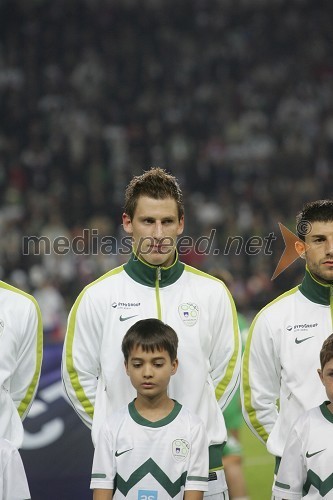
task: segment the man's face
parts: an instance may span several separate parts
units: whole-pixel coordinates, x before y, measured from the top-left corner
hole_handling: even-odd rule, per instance
[[[184,216],[179,221],[178,216],[177,203],[173,198],[155,199],[145,196],[141,196],[138,200],[135,212],[132,220],[127,214],[123,213],[123,226],[125,231],[133,237],[133,249],[138,257],[151,265],[167,267],[171,265],[174,261],[176,240],[178,235],[182,234],[184,227]]]
[[[307,265],[312,275],[320,282],[326,284],[333,283],[333,221],[331,222],[311,222],[311,230],[305,237],[305,243],[308,244],[304,253]]]

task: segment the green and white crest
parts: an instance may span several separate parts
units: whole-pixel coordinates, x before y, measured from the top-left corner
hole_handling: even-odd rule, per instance
[[[194,326],[196,323],[198,319],[199,315],[199,309],[197,305],[193,303],[184,303],[180,305],[179,304],[178,311],[181,319],[186,326]]]
[[[189,443],[185,440],[180,438],[173,441],[172,446],[172,454],[176,461],[184,461],[189,453],[190,447]]]

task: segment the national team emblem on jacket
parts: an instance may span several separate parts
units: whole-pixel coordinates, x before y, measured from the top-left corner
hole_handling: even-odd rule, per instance
[[[0,321],[0,338],[4,330],[4,322],[1,318]]]
[[[172,454],[176,461],[181,461],[185,460],[189,452],[190,446],[188,442],[186,440],[182,439],[177,439],[173,441],[172,446]]]
[[[179,315],[183,322],[186,326],[191,326],[195,325],[198,319],[199,315],[199,309],[197,305],[193,303],[182,303],[178,308]]]

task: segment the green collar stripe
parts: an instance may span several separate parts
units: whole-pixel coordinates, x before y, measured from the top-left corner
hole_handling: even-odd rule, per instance
[[[333,423],[333,416],[332,412],[328,409],[328,405],[330,404],[330,401],[326,401],[320,405],[320,409],[322,414],[326,420],[327,420],[331,423]]]
[[[306,268],[305,276],[299,288],[300,292],[307,298],[313,302],[318,304],[325,305],[330,305],[331,291],[332,285],[328,284],[323,284],[316,280],[310,272],[308,268]]]
[[[85,411],[92,420],[93,417],[94,409],[93,405],[87,397],[83,388],[80,383],[78,374],[75,368],[73,356],[73,346],[75,330],[77,310],[78,310],[80,303],[87,289],[88,289],[95,284],[113,275],[115,275],[123,271],[123,265],[108,272],[84,288],[78,297],[73,306],[69,321],[66,339],[66,365],[70,378],[71,383],[77,398],[81,403]]]
[[[127,496],[130,490],[138,484],[143,478],[149,474],[154,477],[157,482],[164,488],[170,498],[173,498],[180,493],[182,487],[185,485],[186,481],[187,472],[183,472],[179,478],[173,483],[168,476],[156,463],[153,459],[149,458],[148,460],[133,472],[127,481],[122,478],[119,474],[116,474],[115,479],[116,488],[125,496]]]
[[[42,361],[43,349],[43,332],[42,319],[40,309],[38,304],[35,298],[25,292],[14,287],[4,282],[0,281],[0,288],[2,288],[22,295],[29,299],[34,305],[36,309],[37,315],[37,326],[36,359],[36,364],[35,371],[30,384],[18,408],[18,413],[22,419],[26,413],[29,409],[33,399],[34,395],[36,392],[39,379]]]
[[[134,400],[128,406],[128,410],[131,417],[136,423],[142,426],[153,428],[159,428],[169,424],[177,417],[182,407],[183,406],[176,401],[174,401],[174,406],[171,412],[167,416],[160,420],[152,422],[148,420],[141,416],[135,407]]]
[[[253,427],[264,442],[267,442],[268,437],[268,433],[258,420],[257,418],[256,411],[252,406],[251,388],[250,384],[249,365],[251,345],[252,337],[254,328],[257,320],[261,313],[273,304],[290,295],[294,294],[298,291],[299,287],[297,286],[292,289],[284,293],[268,304],[257,314],[252,323],[250,327],[248,337],[245,348],[243,358],[243,381],[244,405],[250,421]]]
[[[306,496],[308,493],[311,486],[315,487],[318,491],[321,497],[325,497],[333,488],[333,473],[324,480],[321,479],[315,472],[310,469],[307,473],[306,483],[305,481],[303,488],[302,496]]]
[[[124,269],[131,278],[140,284],[152,287],[156,287],[157,272],[158,268],[160,272],[159,287],[162,288],[175,283],[183,273],[185,265],[178,260],[178,254],[176,254],[176,261],[169,267],[157,266],[153,266],[143,261],[133,253],[128,262],[124,265]]]

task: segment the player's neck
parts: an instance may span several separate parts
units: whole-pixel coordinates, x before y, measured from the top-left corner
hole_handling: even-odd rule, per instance
[[[167,394],[163,393],[152,398],[148,398],[139,394],[137,396],[134,403],[136,409],[141,416],[147,420],[154,422],[158,421],[168,416],[173,409],[175,404],[173,400],[169,398]]]

